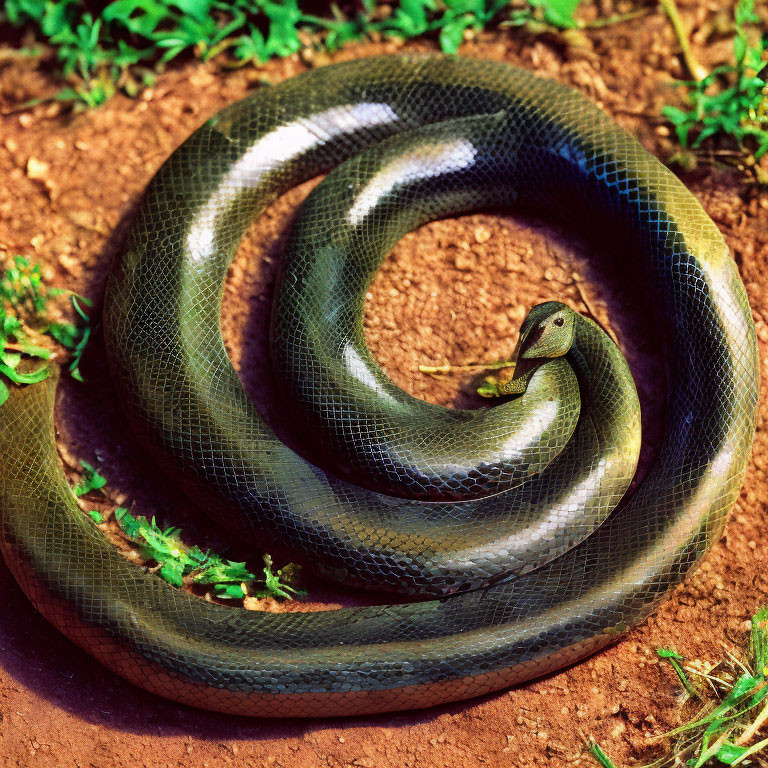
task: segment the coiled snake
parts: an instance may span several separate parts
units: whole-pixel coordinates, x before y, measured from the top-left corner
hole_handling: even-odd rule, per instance
[[[121,557],[78,509],[57,458],[53,429],[54,381],[15,390],[0,410],[0,525],[4,558],[29,598],[54,625],[108,667],[148,690],[194,706],[250,715],[323,716],[422,707],[495,690],[560,668],[605,645],[644,617],[716,539],[741,486],[754,432],[758,374],[755,332],[743,286],[721,234],[686,188],[632,138],[575,91],[493,61],[398,56],[366,59],[317,70],[265,89],[217,114],[169,158],[151,184],[124,254],[113,267],[105,305],[105,331],[113,378],[139,437],[181,483],[237,531],[296,547],[332,578],[397,591],[440,596],[426,601],[319,613],[267,614],[227,609],[171,588]],[[516,380],[527,394],[492,411],[495,431],[488,450],[476,438],[489,428],[486,415],[455,415],[409,402],[384,380],[360,339],[361,296],[382,255],[403,232],[434,216],[514,202],[572,222],[591,221],[615,231],[615,244],[638,272],[666,343],[668,389],[665,434],[656,463],[628,500],[611,513],[635,470],[638,411],[634,390],[616,350],[589,322],[556,303],[535,309],[522,332]],[[320,439],[344,461],[386,460],[376,482],[401,486],[411,499],[345,482],[299,458],[277,440],[252,407],[225,353],[218,326],[223,279],[248,222],[282,191],[350,158],[323,182],[302,209],[277,292],[274,331],[277,364]],[[442,431],[470,456],[460,467],[433,437]],[[597,347],[618,359],[598,375]],[[577,424],[570,397],[577,387],[583,404]],[[359,403],[379,410],[369,420]]]

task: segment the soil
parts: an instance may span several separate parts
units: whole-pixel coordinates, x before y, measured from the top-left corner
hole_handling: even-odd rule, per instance
[[[4,606],[0,620],[0,766],[105,766],[227,766],[358,766],[402,768],[591,765],[579,733],[594,735],[620,765],[646,762],[663,752],[664,740],[655,738],[677,724],[679,691],[673,672],[655,658],[655,647],[672,645],[688,658],[718,659],[726,647],[743,648],[753,610],[768,602],[767,533],[763,518],[768,497],[767,400],[761,396],[757,438],[743,490],[724,535],[700,567],[649,620],[612,647],[571,668],[530,684],[470,701],[419,712],[342,720],[272,721],[229,717],[176,705],[145,693],[111,674],[53,630],[27,602],[2,564],[0,578]],[[643,407],[644,467],[652,456],[663,422],[664,377],[659,342],[649,324],[647,306],[636,303],[631,279],[616,269],[621,257],[541,222],[504,215],[479,214],[428,225],[402,239],[374,281],[365,311],[369,344],[390,376],[413,395],[448,406],[477,407],[472,375],[432,377],[418,373],[418,365],[501,359],[513,350],[518,325],[532,303],[557,297],[614,329],[636,377]],[[55,101],[23,110],[24,100],[52,96],[59,86],[34,60],[11,57],[0,60],[0,102],[3,110],[0,146],[0,255],[23,253],[43,263],[49,283],[74,289],[100,302],[111,257],[119,249],[147,182],[170,152],[203,120],[268,80],[279,81],[309,66],[299,56],[263,67],[228,71],[216,63],[189,63],[166,72],[136,101],[118,95],[99,109],[74,114]],[[653,9],[640,19],[586,33],[580,44],[508,31],[484,33],[464,44],[462,54],[510,61],[574,86],[602,106],[659,158],[670,158],[676,147],[659,115],[661,106],[678,98],[670,81],[684,75],[671,26]],[[191,509],[137,452],[111,391],[98,332],[82,366],[87,383],[63,386],[58,413],[62,459],[71,471],[79,458],[98,463],[110,481],[109,505],[136,500],[137,512],[179,522]],[[292,212],[314,182],[290,192],[253,225],[231,270],[222,324],[231,355],[255,401],[273,423],[286,432],[266,353],[266,328],[274,269]],[[759,338],[764,381],[768,374],[768,197],[737,170],[703,165],[681,175],[726,236],[748,290]],[[722,14],[721,2],[692,0],[681,7],[700,58],[709,65],[728,57],[728,39],[704,34]],[[398,50],[432,50],[430,43],[402,45],[389,42],[353,46],[327,59],[339,60]],[[310,582],[311,597],[301,609],[348,602],[355,597],[326,591]],[[184,524],[190,535],[215,544],[218,536],[196,518]],[[599,4],[602,14],[614,9],[610,1]]]

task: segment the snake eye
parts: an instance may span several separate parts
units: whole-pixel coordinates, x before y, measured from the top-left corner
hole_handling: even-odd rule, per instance
[[[560,317],[558,317],[553,321],[555,326],[556,326],[560,327],[564,325],[564,318]]]

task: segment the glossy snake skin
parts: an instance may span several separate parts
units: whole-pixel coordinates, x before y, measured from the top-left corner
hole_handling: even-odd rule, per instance
[[[171,588],[121,557],[77,507],[56,456],[53,427],[54,380],[17,390],[0,410],[0,506],[3,555],[25,592],[53,624],[110,668],[148,690],[194,706],[260,716],[329,716],[422,707],[492,691],[560,668],[605,645],[644,617],[716,539],[741,486],[754,432],[758,377],[754,327],[742,282],[719,231],[685,187],[626,133],[576,92],[515,68],[488,61],[400,56],[368,59],[316,70],[259,92],[212,118],[171,156],[152,183],[124,254],[114,266],[105,306],[105,329],[113,377],[140,439],[191,494],[241,534],[292,546],[334,579],[391,590],[447,596],[420,602],[307,614],[262,614],[224,608]],[[455,416],[459,467],[439,441],[413,439],[444,428],[446,412],[409,402],[384,380],[360,339],[361,297],[381,258],[400,234],[435,216],[512,203],[573,223],[588,223],[612,233],[616,254],[634,267],[667,345],[666,431],[656,463],[628,500],[611,513],[635,469],[637,399],[618,350],[590,322],[573,314],[573,345],[556,359],[536,348],[544,324],[568,309],[549,304],[533,311],[521,335],[515,380],[528,383],[525,395],[495,409],[490,449],[471,442],[490,416]],[[277,366],[324,445],[366,467],[377,454],[389,462],[377,477],[388,485],[386,494],[350,483],[298,457],[275,438],[250,404],[225,353],[218,326],[223,279],[248,221],[284,190],[341,162],[302,207],[277,290],[273,335]],[[358,458],[363,427],[379,440]],[[380,409],[371,423],[355,404],[363,401]],[[571,412],[576,386],[582,409],[575,426]],[[552,430],[530,438],[530,419]],[[331,417],[316,418],[319,402]]]

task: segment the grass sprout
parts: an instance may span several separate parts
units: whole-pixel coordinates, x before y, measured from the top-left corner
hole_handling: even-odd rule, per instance
[[[532,31],[539,31],[540,26],[543,30],[547,28],[560,30],[571,29],[579,26],[575,13],[581,0],[530,0],[525,3],[523,8],[513,10],[509,22],[505,22],[505,26],[526,26]]]
[[[602,748],[599,743],[592,738],[586,740],[586,746],[588,751],[599,765],[603,768],[617,768],[616,764],[611,759],[608,755]]]
[[[768,738],[760,738],[760,731],[768,726],[768,607],[763,607],[752,617],[749,651],[741,655],[728,651],[724,658],[704,671],[693,665],[683,666],[683,656],[669,649],[657,649],[657,655],[671,664],[686,694],[683,705],[687,718],[682,725],[656,738],[671,740],[670,752],[643,768],[665,768],[673,766],[700,768],[707,766],[768,765],[764,757],[768,748]],[[597,762],[605,768],[617,768],[595,740],[588,740],[585,745]]]

